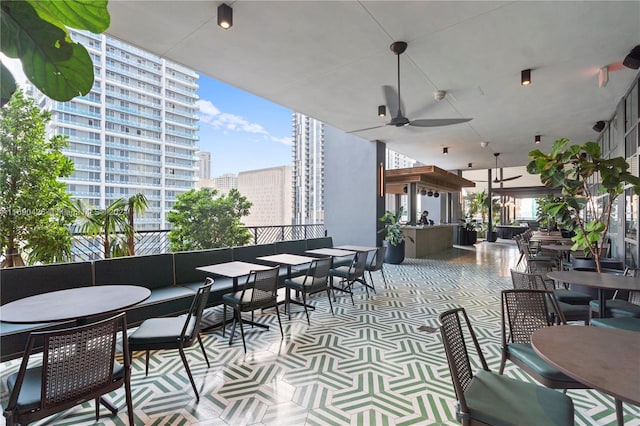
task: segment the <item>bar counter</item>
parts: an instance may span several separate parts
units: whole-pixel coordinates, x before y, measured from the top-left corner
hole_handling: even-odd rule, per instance
[[[409,258],[425,258],[435,254],[439,254],[453,246],[453,239],[454,227],[458,225],[450,224],[442,224],[444,225],[422,226],[406,226],[402,227],[403,232],[406,237],[410,237],[415,241],[413,242],[408,238],[405,241],[405,256]]]

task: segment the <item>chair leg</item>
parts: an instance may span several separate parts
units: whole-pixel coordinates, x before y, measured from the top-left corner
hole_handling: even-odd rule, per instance
[[[280,328],[282,338],[284,338],[284,335],[280,317],[279,310],[277,303],[276,302],[275,308]],[[304,291],[303,293],[303,301],[304,299]],[[305,312],[306,310],[306,304],[305,306]]]
[[[223,304],[223,313],[222,332],[222,336],[225,337],[226,326],[227,322],[226,321],[227,305],[225,304]]]
[[[208,367],[210,367],[210,364],[202,341],[201,338],[200,334],[198,332],[197,338],[202,351],[206,362]]]
[[[96,398],[95,399],[95,408],[96,422],[100,421],[99,420],[99,416],[100,398],[98,397]]]
[[[308,324],[310,327],[309,313],[308,313],[306,297],[306,294],[303,290],[302,295],[303,301],[303,305],[305,312]]]
[[[129,426],[135,426],[134,417],[134,413],[132,400],[132,396],[130,378],[130,371],[125,379],[125,393],[127,409],[128,414]]]
[[[183,346],[179,346],[179,352],[183,363],[187,373],[193,389],[196,396],[196,402],[199,402],[199,394],[197,390],[197,388],[187,361],[186,356],[182,347]]]
[[[148,350],[146,350],[145,361],[145,376],[148,376],[149,362],[150,355],[150,351]]]
[[[386,277],[384,271],[385,270],[381,267],[380,271],[383,278],[384,285],[385,289],[389,287],[387,287],[387,282]]]
[[[244,350],[245,354],[247,352],[246,347],[246,345],[244,333],[242,320],[241,316],[241,312],[238,310],[237,314],[238,316],[238,322],[240,326],[241,335],[243,343]]]
[[[506,355],[505,357],[503,353],[501,360],[501,363],[499,369],[499,374],[502,375],[505,367],[506,361]]]
[[[327,286],[326,293],[327,291],[327,296],[330,304],[330,308],[331,310],[332,316],[335,316],[332,304],[330,292],[330,288],[328,287]]]

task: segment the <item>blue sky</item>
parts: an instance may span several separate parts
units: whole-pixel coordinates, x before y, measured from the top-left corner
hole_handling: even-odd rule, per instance
[[[266,100],[205,76],[201,75],[199,80],[200,132],[199,147],[201,151],[211,152],[211,176],[215,177],[224,174],[291,164],[291,117],[292,111]]]

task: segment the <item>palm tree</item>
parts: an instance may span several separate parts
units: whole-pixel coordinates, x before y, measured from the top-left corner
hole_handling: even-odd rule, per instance
[[[125,255],[129,252],[124,240],[122,234],[128,235],[130,226],[127,222],[127,199],[119,198],[104,209],[92,209],[87,207],[81,200],[77,200],[75,206],[78,213],[78,217],[80,225],[80,231],[88,235],[96,236],[101,235],[103,239],[104,258],[116,257]]]
[[[127,203],[127,212],[128,224],[129,226],[127,230],[127,242],[129,254],[131,256],[135,255],[135,246],[134,237],[135,233],[134,222],[134,215],[143,215],[148,205],[147,197],[142,193],[138,193],[128,198]]]

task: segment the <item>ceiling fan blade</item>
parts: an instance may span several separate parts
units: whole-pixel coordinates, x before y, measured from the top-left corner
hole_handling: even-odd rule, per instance
[[[394,116],[400,112],[404,111],[404,106],[400,100],[400,105],[398,105],[398,94],[395,88],[391,86],[386,85],[382,87],[389,115]]]
[[[522,177],[522,175],[518,175],[512,177],[500,179],[496,179],[492,182],[497,183],[505,182],[517,179],[521,177]]]
[[[473,120],[470,118],[452,118],[450,119],[423,119],[411,120],[409,124],[413,126],[420,127],[434,127],[445,126],[463,123]]]
[[[346,132],[347,134],[356,133],[379,128],[385,127],[388,124],[382,124],[376,126],[365,128],[360,129]]]

